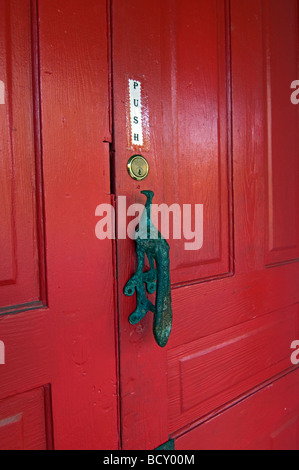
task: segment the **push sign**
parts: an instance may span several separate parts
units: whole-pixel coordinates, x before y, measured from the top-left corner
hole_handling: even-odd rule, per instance
[[[129,85],[130,107],[130,114],[131,136],[131,142],[133,146],[137,145],[138,146],[143,146],[143,139],[142,122],[141,99],[141,85],[140,81],[129,79]]]

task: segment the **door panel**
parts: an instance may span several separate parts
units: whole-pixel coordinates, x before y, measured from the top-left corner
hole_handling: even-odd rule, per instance
[[[50,418],[45,413],[46,401],[50,397],[45,395],[45,390],[43,387],[13,396],[2,401],[0,411],[0,450],[44,450],[49,448],[49,441],[50,436],[47,432],[47,426],[50,426],[50,422],[46,423],[46,418]]]
[[[31,35],[31,10],[30,1],[3,1],[1,2],[0,33],[0,44],[2,55],[0,65],[0,73],[1,79],[5,85],[5,103],[0,105],[1,120],[1,181],[0,185],[1,209],[0,244],[1,248],[0,279],[1,300],[0,305],[0,314],[12,311],[24,310],[42,305],[44,298],[43,241],[39,238],[41,227],[42,216],[40,201],[40,152],[36,152],[36,136],[34,124],[34,108],[36,100],[32,74],[32,70],[28,66],[31,62],[31,50],[34,45],[35,38]]]
[[[299,377],[298,370],[269,385],[262,390],[256,393],[177,439],[175,443],[175,450],[298,450],[299,446],[298,436],[299,426],[299,412],[298,397]]]
[[[299,69],[298,34],[298,19],[297,2],[293,0],[284,4],[276,0],[272,2],[265,2],[263,14],[263,28],[265,40],[264,52],[265,68],[265,86],[267,90],[265,107],[267,111],[266,119],[267,147],[267,220],[266,263],[271,265],[297,259],[299,254],[299,235],[298,220],[299,192],[297,183],[299,178],[299,136],[298,132],[299,120],[298,108],[291,103],[289,97],[289,88],[293,78],[298,76]]]
[[[294,338],[299,336],[299,312],[298,304],[286,309],[263,316],[253,321],[249,321],[176,348],[170,350],[168,357],[169,399],[169,430],[173,432],[224,404],[281,371],[290,367],[290,345]]]
[[[164,154],[156,155],[159,165],[151,183],[161,187],[160,171],[164,174],[162,198],[169,203],[189,204],[202,203],[204,207],[204,244],[200,250],[184,250],[181,240],[171,240],[171,272],[173,285],[206,278],[225,275],[231,271],[232,248],[229,237],[231,213],[229,209],[231,186],[230,170],[231,156],[228,150],[228,142],[230,138],[230,129],[228,122],[229,91],[227,86],[228,78],[226,71],[227,52],[226,47],[226,13],[223,0],[210,2],[190,2],[186,5],[181,2],[174,2],[173,11],[168,13],[165,7],[160,7],[167,20],[161,26],[162,41],[156,53],[161,55],[161,113],[164,118],[161,123],[162,129],[162,152],[167,152],[167,159]],[[200,139],[196,138],[200,132],[204,138]],[[153,112],[160,114],[158,109]],[[166,39],[169,34],[170,40]],[[170,106],[166,108],[168,102]]]
[[[228,97],[226,65],[227,60],[226,39],[226,16],[224,1],[208,2],[188,2],[187,8],[182,2],[175,2],[172,9],[169,2],[153,2],[154,15],[149,15],[147,2],[138,4],[133,2],[129,19],[127,7],[119,2],[113,3],[115,47],[114,54],[115,80],[123,99],[121,103],[117,100],[116,129],[125,123],[126,111],[128,107],[127,78],[141,79],[144,114],[149,116],[150,128],[144,123],[144,133],[149,134],[144,153],[151,157],[149,177],[143,184],[155,188],[155,203],[204,204],[205,216],[204,244],[201,250],[183,250],[183,240],[176,240],[171,235],[171,274],[174,285],[201,279],[226,275],[231,272],[232,248],[229,235],[231,218],[229,204],[231,189],[230,167],[232,158],[227,149],[231,131],[228,124]],[[128,191],[138,187],[139,183],[130,182],[125,168],[121,168],[118,157],[116,168],[116,185],[127,183]],[[131,133],[117,133],[117,145],[126,150],[126,159],[130,157],[133,150],[141,150],[138,146],[131,145],[127,137]],[[138,36],[138,46],[131,50],[131,39]],[[197,137],[199,133],[205,136],[200,141]],[[147,33],[150,29],[150,50]],[[124,47],[132,54],[123,54]],[[145,56],[142,47],[149,52]]]
[[[283,0],[267,1],[189,1],[187,5],[180,0],[141,2],[130,0],[129,4],[114,0],[112,4],[113,32],[113,69],[116,196],[127,196],[127,204],[145,201],[139,190],[150,189],[155,192],[154,202],[172,204],[202,203],[204,208],[204,246],[196,251],[184,250],[184,240],[169,239],[173,306],[173,329],[167,348],[159,349],[152,337],[152,318],[150,313],[136,326],[129,325],[128,317],[136,305],[136,299],[123,296],[123,287],[134,272],[136,254],[133,240],[118,240],[118,283],[120,319],[120,354],[122,429],[124,449],[151,449],[184,432],[205,416],[227,406],[240,396],[244,397],[273,377],[291,370],[290,344],[298,335],[298,283],[299,267],[297,262],[298,228],[296,214],[299,208],[298,191],[298,137],[294,130],[298,124],[298,109],[290,101],[290,84],[296,77],[298,66],[298,1],[292,1],[285,10]],[[141,100],[144,114],[143,131],[147,138],[145,146],[131,145],[130,133],[128,78],[141,82]],[[148,159],[150,171],[146,180],[137,182],[130,179],[126,167],[127,161],[133,153],[140,153]],[[283,101],[284,125],[279,128],[279,105]],[[276,69],[281,56],[287,64],[282,74]],[[284,37],[286,29],[287,37],[280,43],[275,34]]]
[[[1,305],[8,305],[8,314],[0,316],[0,338],[5,346],[5,364],[0,366],[0,448],[50,448],[61,449],[118,449],[117,398],[113,249],[111,240],[98,241],[95,235],[95,210],[99,203],[110,203],[109,151],[111,132],[109,125],[108,34],[106,2],[88,1],[88,8],[79,0],[36,1],[22,0],[0,1],[0,17],[5,27],[0,33],[2,43],[0,60],[6,92],[6,105],[0,105],[5,131],[1,136],[1,161],[6,173],[0,173],[5,182],[0,207],[5,206],[5,241],[1,248],[5,261],[4,283],[0,287]],[[42,275],[39,266],[43,253],[39,247],[45,244],[46,296],[41,296],[40,281]],[[39,208],[40,191],[44,215]],[[44,305],[31,304],[43,299]],[[18,305],[26,303],[23,313]]]

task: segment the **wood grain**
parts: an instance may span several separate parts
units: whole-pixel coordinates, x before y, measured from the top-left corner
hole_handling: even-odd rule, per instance
[[[266,381],[290,369],[290,343],[298,334],[298,265],[295,253],[291,256],[286,248],[297,239],[298,185],[296,180],[299,143],[295,131],[298,111],[290,102],[290,73],[297,70],[297,2],[291,2],[285,10],[283,0],[271,1],[271,14],[267,13],[268,1],[193,1],[139,2],[132,0],[125,4],[117,0],[113,4],[113,70],[116,195],[127,195],[128,203],[143,202],[140,189],[153,189],[157,203],[204,203],[204,245],[198,252],[185,252],[182,240],[170,239],[170,251],[173,310],[173,329],[166,351],[158,351],[152,338],[150,314],[137,326],[128,325],[128,317],[135,307],[135,299],[124,298],[123,287],[134,271],[135,263],[134,243],[129,240],[118,240],[118,285],[120,317],[120,351],[122,403],[122,436],[124,449],[151,449],[191,427],[200,419],[253,390]],[[142,84],[144,108],[149,128],[150,147],[132,148],[127,144],[127,78],[138,79]],[[147,179],[140,183],[132,181],[126,171],[126,161],[136,150],[148,158],[150,170]],[[279,263],[269,265],[269,223],[274,229]],[[280,103],[283,104],[285,123],[281,124]],[[275,203],[268,202],[272,186]],[[283,150],[288,139],[288,160]],[[287,65],[280,71],[280,58]],[[269,135],[272,140],[272,149],[269,153]]]
[[[5,313],[7,307],[14,306],[13,310],[19,310],[18,306],[44,300],[41,290],[43,281],[43,262],[40,258],[42,240],[37,237],[41,218],[38,201],[40,189],[37,179],[36,168],[36,160],[40,159],[41,155],[35,153],[35,141],[32,46],[33,41],[31,26],[31,6],[29,0],[18,2],[11,0],[5,0],[1,2],[0,29],[1,54],[0,73],[5,85],[5,103],[0,106],[1,120],[1,139],[0,143],[1,161],[1,178],[0,191],[1,203],[0,246],[1,252],[0,275],[0,301],[1,313]]]
[[[298,450],[299,444],[298,440],[299,418],[298,398],[299,377],[298,370],[271,384],[224,412],[179,438],[175,442],[175,450],[294,450]]]
[[[101,202],[110,203],[109,139],[111,140],[109,116],[109,75],[107,5],[104,1],[42,0],[37,2],[7,0],[1,3],[1,11],[5,7],[9,13],[0,17],[5,24],[6,42],[1,50],[1,63],[9,63],[14,70],[7,89],[8,103],[12,102],[12,120],[6,122],[9,135],[13,135],[14,195],[12,219],[22,226],[20,238],[14,239],[17,280],[22,281],[21,286],[27,297],[21,297],[23,313],[0,316],[0,336],[5,345],[5,363],[0,370],[0,421],[3,417],[4,447],[43,447],[59,449],[117,449],[119,445],[117,391],[113,249],[112,240],[99,241],[95,235],[95,209]],[[36,242],[43,233],[37,229],[36,188],[34,157],[40,146],[42,156],[42,174],[38,180],[43,189],[44,227],[47,291],[47,305],[42,306],[36,301],[25,305],[25,301],[39,299],[39,254]],[[41,136],[34,135],[33,123],[40,124]],[[47,384],[45,398],[36,397],[34,390],[45,390]],[[8,303],[16,304],[21,301],[16,292]],[[12,278],[10,264],[6,264],[6,279]],[[4,176],[8,187],[11,180],[10,170]],[[10,232],[4,232],[7,239],[4,249],[10,244]],[[16,404],[7,415],[6,410],[9,403]],[[28,405],[25,398],[32,394],[32,405]],[[22,264],[27,260],[28,265],[22,275]],[[38,33],[38,42],[34,42],[33,35]],[[36,290],[31,286],[34,278]],[[6,306],[5,296],[0,298]],[[10,289],[10,285],[0,287]]]

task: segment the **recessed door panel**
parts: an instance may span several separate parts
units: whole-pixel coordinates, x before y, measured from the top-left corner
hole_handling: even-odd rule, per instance
[[[0,27],[0,38],[2,54],[0,64],[0,78],[3,84],[3,101],[0,105],[1,117],[0,121],[1,129],[0,145],[1,157],[0,187],[1,195],[1,210],[0,238],[1,256],[0,279],[0,314],[28,309],[41,304],[45,299],[43,246],[44,242],[42,235],[43,219],[41,200],[41,176],[40,172],[41,158],[39,143],[39,120],[38,107],[36,58],[32,56],[32,51],[36,49],[37,39],[35,34],[37,21],[29,0],[20,2],[6,0],[1,2]]]

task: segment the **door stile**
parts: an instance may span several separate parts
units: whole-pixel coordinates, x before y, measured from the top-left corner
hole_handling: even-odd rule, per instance
[[[108,112],[109,116],[109,137],[106,142],[109,147],[109,164],[110,186],[110,196],[111,204],[114,210],[114,219],[115,235],[117,232],[117,213],[115,187],[115,138],[114,115],[113,84],[113,61],[112,52],[113,40],[112,17],[112,0],[106,0],[107,20],[107,40],[108,74],[108,84],[109,108]],[[119,285],[117,272],[118,268],[118,250],[117,239],[116,235],[112,242],[113,285],[114,299],[114,305],[115,345],[115,356],[117,400],[117,425],[118,449],[122,450],[122,439],[121,406],[121,392],[120,369],[120,347],[119,304],[119,297],[118,293]]]

